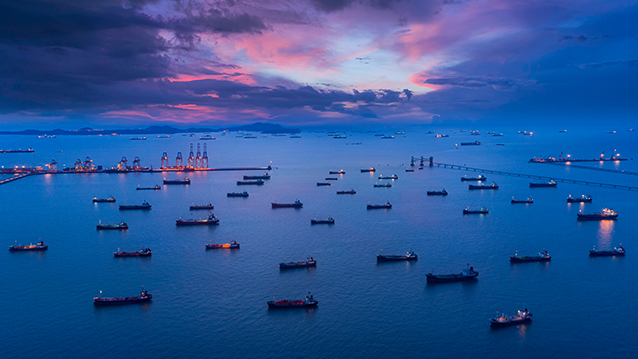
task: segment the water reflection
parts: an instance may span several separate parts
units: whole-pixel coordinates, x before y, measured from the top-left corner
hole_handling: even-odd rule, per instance
[[[603,220],[599,222],[599,226],[597,235],[598,237],[598,243],[597,245],[599,249],[611,249],[611,243],[615,221],[611,220]]]

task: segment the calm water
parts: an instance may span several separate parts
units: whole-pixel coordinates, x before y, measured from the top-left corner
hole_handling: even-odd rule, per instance
[[[451,137],[438,139],[416,130],[386,141],[369,133],[346,132],[347,139],[335,140],[323,133],[303,133],[300,139],[258,135],[257,139],[236,138],[232,133],[207,142],[211,167],[272,166],[271,179],[263,186],[236,186],[235,181],[255,172],[190,172],[191,186],[164,186],[161,191],[135,191],[135,186],[152,186],[183,174],[97,174],[32,176],[0,187],[3,246],[44,240],[51,247],[44,253],[12,253],[0,249],[1,358],[83,358],[140,357],[292,358],[459,357],[490,358],[503,355],[529,358],[561,356],[636,358],[638,346],[635,341],[638,288],[632,281],[638,269],[638,247],[635,234],[637,192],[560,183],[557,188],[529,189],[529,179],[485,174],[501,187],[496,191],[469,191],[460,178],[467,172],[434,167],[407,173],[410,156],[434,156],[435,161],[483,168],[638,186],[638,177],[559,166],[526,163],[533,156],[557,155],[561,152],[588,159],[617,150],[623,157],[636,158],[636,133],[618,129],[617,135],[606,134],[607,128],[570,128],[568,133],[558,133],[558,128],[531,128],[533,136],[518,135],[515,129],[481,129],[481,137],[447,128],[435,128]],[[22,136],[0,136],[0,148],[35,148],[36,154],[0,154],[0,165],[42,165],[52,159],[68,166],[89,155],[97,165],[114,166],[122,156],[142,158],[142,165],[159,167],[161,153],[167,151],[172,164],[179,150],[187,158],[190,144],[198,139],[178,135],[171,138],[130,141],[128,137],[59,137],[51,140]],[[205,211],[189,212],[189,204],[212,202],[221,225],[210,228],[176,228],[174,220],[180,217],[204,217]],[[143,287],[154,295],[151,304],[94,309],[92,297],[135,295]],[[425,273],[459,272],[469,262],[481,273],[477,282],[426,285]],[[320,303],[315,310],[269,311],[265,302],[273,298],[302,298],[309,290]],[[491,330],[488,320],[501,312],[512,314],[526,306],[534,316],[530,325]],[[575,213],[598,211],[606,206],[620,213],[618,221],[578,222]],[[403,253],[412,249],[419,254],[418,262],[376,264],[376,253]],[[279,272],[278,262],[304,259],[309,253],[319,262],[316,269]],[[515,253],[532,255],[546,248],[552,257],[551,263],[510,264],[508,258]],[[590,248],[608,249],[621,244],[629,251],[625,258],[588,258]],[[153,258],[113,258],[112,251],[137,250],[145,247],[153,249]],[[206,251],[203,244],[235,240],[242,245],[238,251]],[[638,172],[635,160],[619,163],[583,163],[588,166]],[[118,211],[118,204],[140,203],[145,199],[154,206],[150,211]],[[95,231],[99,220],[107,223],[128,222],[129,231]],[[333,169],[348,171],[329,187],[316,187]],[[270,202],[292,202],[297,198],[305,204],[302,209],[270,209]],[[392,188],[372,188],[380,175],[399,175]],[[593,204],[566,204],[567,195],[591,194]],[[462,216],[463,207],[489,207],[489,215]],[[311,217],[335,217],[336,225],[310,225]],[[392,210],[366,210],[366,203],[393,203]],[[92,196],[117,198],[117,204],[92,204]],[[227,198],[225,193],[247,189],[250,198]],[[534,204],[510,204],[511,197],[523,198],[532,195]],[[426,190],[448,190],[448,197],[427,197]],[[484,145],[455,148],[456,143],[480,140]],[[336,190],[356,189],[356,195],[335,195]],[[373,174],[358,171],[372,165],[378,170]],[[490,130],[505,133],[501,138],[484,134]]]

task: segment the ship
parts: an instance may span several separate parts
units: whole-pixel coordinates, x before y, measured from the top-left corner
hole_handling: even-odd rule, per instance
[[[374,186],[375,187],[388,187],[386,188],[392,187],[392,184],[390,183],[379,184],[375,183]]]
[[[406,169],[405,172],[415,172],[414,169]]]
[[[392,204],[388,201],[383,204],[378,204],[372,205],[374,204],[369,204],[367,205],[367,209],[390,209],[392,208]]]
[[[603,208],[602,212],[588,213],[577,213],[577,219],[580,220],[613,220],[617,219],[618,215],[619,214],[615,211],[611,209]]]
[[[219,219],[212,214],[210,214],[207,218],[201,219],[182,219],[180,218],[176,220],[176,225],[179,226],[205,225],[218,225],[219,223]]]
[[[249,196],[248,192],[244,191],[245,192],[237,193],[235,192],[227,193],[227,197],[247,197]]]
[[[264,175],[248,176],[243,176],[243,179],[246,180],[266,179],[270,179],[272,177],[267,173],[262,174]]]
[[[329,174],[344,174],[346,173],[345,170],[341,169],[343,170],[335,171],[329,171]]]
[[[353,189],[352,189],[348,191],[338,191],[335,193],[340,194],[356,194],[356,191]]]
[[[550,181],[541,183],[530,182],[529,185],[530,188],[547,187],[557,187],[557,183],[555,180],[551,179]]]
[[[531,321],[532,314],[526,309],[523,311],[519,310],[517,314],[513,316],[509,316],[509,317],[504,314],[500,317],[494,318],[490,320],[490,327],[501,327],[517,325],[523,323]]]
[[[204,136],[200,136],[199,139],[202,140],[215,140],[215,137],[214,137],[210,135],[206,135]]]
[[[393,139],[396,137],[391,135],[389,136],[387,136],[385,135],[380,137],[382,138],[380,139]]]
[[[329,216],[327,219],[311,219],[311,224],[334,224],[335,222],[333,218]]]
[[[418,260],[418,255],[413,251],[409,251],[411,252],[408,252],[404,255],[377,255],[377,262],[382,262],[403,261],[407,261]]]
[[[589,195],[582,195],[579,197],[572,197],[570,194],[567,198],[567,203],[591,203],[592,201],[592,197]]]
[[[138,187],[135,189],[140,190],[161,190],[161,187],[158,185],[153,186],[155,187]]]
[[[528,197],[527,199],[522,199],[520,200],[516,199],[513,197],[511,201],[512,204],[521,203],[527,203],[525,204],[533,203],[533,201],[532,197]]]
[[[444,189],[440,191],[426,191],[427,195],[432,196],[432,195],[447,196],[448,194],[448,192]]]
[[[304,300],[273,300],[267,302],[269,309],[300,308],[304,308],[315,307],[318,305],[318,301],[314,300],[312,295],[308,295],[310,296],[306,296]]]
[[[362,172],[360,173],[365,173],[369,172],[371,173],[376,171],[377,170],[373,167],[368,168],[370,169],[363,169],[359,170]]]
[[[491,136],[496,137],[502,137],[503,135],[503,133],[495,133]]]
[[[7,150],[0,150],[0,153],[34,153],[35,151],[31,148],[24,150],[20,149],[16,150],[11,149]]]
[[[465,209],[464,208],[463,213],[464,215],[469,214],[488,214],[489,212],[487,208],[473,209],[469,209],[469,207]]]
[[[476,130],[471,130],[470,133],[472,135],[480,135],[480,132]]]
[[[594,249],[589,251],[589,255],[590,257],[603,256],[625,256],[626,252],[622,246],[618,246],[620,247],[614,247],[614,249],[612,250],[595,250],[595,247]]]
[[[476,141],[472,142],[462,142],[461,145],[463,146],[480,145],[481,145],[481,142],[479,141]]]
[[[472,280],[476,279],[479,273],[473,270],[473,267],[470,267],[468,263],[468,268],[462,270],[462,272],[457,274],[442,274],[436,275],[432,273],[426,274],[427,281],[428,283],[447,282],[454,282]]]
[[[130,137],[130,140],[145,140],[148,138],[144,137]]]
[[[335,180],[335,181],[339,179],[336,177],[325,177],[325,180],[329,181],[331,180]]]
[[[280,270],[299,268],[316,267],[316,262],[312,257],[308,257],[305,261],[294,262],[280,263],[279,266]]]
[[[329,182],[317,182],[317,186],[329,186],[332,184]]]
[[[189,208],[191,210],[213,210],[214,208],[214,207],[210,202],[204,205],[190,205]]]
[[[469,177],[465,176],[461,177],[461,181],[484,181],[488,178],[486,176],[480,175],[477,177]]]
[[[151,209],[151,205],[146,201],[145,201],[140,205],[120,205],[119,208],[121,210],[146,210]]]
[[[492,189],[495,190],[499,188],[499,187],[497,184],[493,182],[491,185],[487,185],[483,184],[479,185],[469,185],[469,189],[472,190]]]
[[[116,202],[116,199],[112,196],[108,198],[99,198],[95,197],[91,200],[95,203],[111,203]]]
[[[274,208],[301,208],[303,207],[303,203],[302,203],[298,200],[297,200],[293,203],[271,203],[273,209]]]
[[[117,251],[119,252],[114,252],[114,257],[149,257],[153,254],[152,253],[151,249],[147,248],[146,248],[136,252],[125,252]]]
[[[377,178],[380,180],[397,179],[398,179],[398,176],[395,174],[391,176],[385,176],[381,175]]]
[[[38,251],[47,250],[49,246],[44,244],[43,241],[39,241],[34,245],[32,244],[23,246],[19,245],[13,246],[9,246],[9,251]]]
[[[98,297],[94,297],[94,305],[97,306],[122,305],[123,304],[132,304],[149,302],[153,296],[146,291],[142,291],[139,296],[129,297],[104,297],[106,298]]]
[[[260,179],[259,180],[251,181],[236,181],[237,185],[263,185],[264,183],[264,181]]]
[[[100,220],[100,223],[96,225],[97,230],[123,230],[128,229],[128,225],[124,222],[122,222],[118,224],[102,224]]]
[[[206,249],[239,249],[240,247],[239,243],[238,243],[234,240],[229,243],[217,244],[207,244],[205,245]]]
[[[517,254],[513,256],[510,256],[510,262],[512,263],[533,262],[544,262],[549,261],[551,260],[551,256],[546,252],[548,251],[544,251],[544,252],[534,256],[518,256]]]
[[[449,137],[449,135],[445,134],[436,134],[435,138],[436,137],[437,138],[442,138]]]
[[[187,185],[191,183],[191,180],[187,177],[182,178],[184,179],[178,180],[168,180],[164,179],[163,182],[164,185],[170,185],[187,184]]]

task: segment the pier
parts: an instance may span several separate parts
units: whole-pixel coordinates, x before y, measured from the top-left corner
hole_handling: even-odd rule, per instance
[[[537,163],[541,163],[569,167],[583,169],[600,171],[604,172],[621,174],[634,175],[638,175],[638,172],[636,172],[621,170],[606,169],[587,166],[576,165],[568,163],[560,162],[535,162]]]
[[[32,173],[21,173],[23,174],[18,174],[12,177],[6,178],[7,179],[0,180],[0,185],[1,185],[14,181],[27,177],[32,175]]]

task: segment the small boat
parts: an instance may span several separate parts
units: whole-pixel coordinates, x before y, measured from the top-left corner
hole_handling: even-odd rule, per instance
[[[495,133],[491,135],[494,137],[502,137],[503,135],[503,133]]]
[[[335,171],[329,171],[329,174],[344,174],[346,173],[345,170],[341,169],[343,170]]]
[[[280,263],[279,266],[280,270],[299,268],[316,267],[316,262],[312,257],[308,257],[305,261],[296,262]]]
[[[494,191],[500,187],[495,183],[494,182],[490,185],[469,185],[469,189],[472,190],[493,189]]]
[[[462,270],[462,272],[458,274],[441,274],[437,275],[430,273],[426,274],[427,282],[455,282],[460,281],[473,280],[477,277],[479,273],[473,270],[473,267],[468,266],[468,268]]]
[[[513,316],[509,316],[509,317],[504,314],[500,317],[494,318],[490,320],[490,327],[502,327],[515,325],[531,321],[532,314],[528,312],[525,308],[524,311],[519,310],[517,314]]]
[[[590,257],[603,256],[625,256],[625,251],[623,247],[619,246],[620,247],[616,247],[615,246],[613,250],[595,250],[595,247],[594,249],[589,251],[589,255]]]
[[[465,176],[461,177],[461,181],[483,181],[487,179],[487,177],[482,175],[477,176],[479,177],[469,177]]]
[[[213,210],[214,208],[214,206],[209,202],[208,204],[202,205],[194,205],[194,204],[189,206],[190,210]]]
[[[234,240],[229,243],[217,244],[206,244],[206,249],[239,249],[240,247],[239,243],[238,243]]]
[[[293,135],[288,138],[301,138],[301,136],[297,135]]]
[[[270,179],[272,177],[267,173],[262,174],[264,175],[250,176],[243,176],[243,179],[246,180],[266,179]]]
[[[104,297],[106,298],[98,297],[94,297],[94,305],[97,306],[120,305],[125,304],[131,304],[149,302],[153,296],[146,291],[142,291],[139,296],[129,297]]]
[[[317,186],[329,186],[332,184],[329,182],[317,182]]]
[[[123,252],[117,251],[119,252],[114,252],[114,257],[149,257],[153,254],[152,253],[151,249],[147,248],[146,248],[136,252]]]
[[[403,255],[377,255],[377,262],[381,262],[402,261],[407,261],[418,260],[418,255],[413,251],[409,251],[411,252],[407,252],[407,254]]]
[[[333,218],[329,216],[327,219],[311,219],[311,224],[334,224],[335,222]]]
[[[106,202],[111,203],[116,202],[116,199],[112,196],[108,198],[99,198],[95,197],[91,200],[95,203],[104,203]]]
[[[306,296],[304,300],[273,300],[267,302],[269,309],[297,308],[302,308],[315,307],[318,305],[318,301],[314,300],[312,295],[308,295],[310,296]]]
[[[9,246],[9,251],[38,251],[47,250],[49,245],[45,245],[42,240],[34,245],[33,244],[22,246],[18,245],[14,246]]]
[[[274,208],[302,208],[303,204],[298,200],[297,200],[293,203],[271,203],[273,209]]]
[[[446,134],[436,134],[436,136],[434,137],[439,138],[445,138],[450,136]]]
[[[380,139],[393,139],[396,137],[391,135],[389,136],[387,136],[385,135],[380,137],[382,138]]]
[[[259,180],[251,181],[236,181],[237,185],[263,185],[264,183],[264,181],[260,179]]]
[[[356,191],[353,189],[352,189],[348,191],[338,191],[335,193],[340,194],[356,194]]]
[[[215,137],[214,137],[210,135],[206,135],[204,136],[200,136],[199,139],[202,140],[215,140]]]
[[[530,197],[529,197],[526,199],[518,200],[513,197],[511,201],[512,204],[521,203],[533,203],[533,199]]]
[[[158,135],[157,138],[171,138],[171,136],[169,135]]]
[[[550,181],[542,183],[535,183],[533,182],[529,183],[529,187],[531,188],[546,187],[557,187],[557,183],[554,179],[550,180]]]
[[[570,194],[567,198],[567,202],[570,203],[591,203],[592,201],[592,197],[589,195],[582,195],[579,197],[572,197]]]
[[[472,142],[462,142],[461,145],[463,146],[480,145],[481,145],[481,142],[479,141],[476,141]]]
[[[395,174],[391,176],[386,176],[380,175],[378,178],[378,179],[383,180],[394,179],[398,179],[398,176]]]
[[[619,214],[615,211],[611,209],[603,208],[602,212],[590,213],[577,213],[577,219],[580,220],[613,220],[617,219],[618,215]]]
[[[145,140],[148,138],[144,137],[130,137],[130,140]]]
[[[250,195],[245,191],[241,193],[230,192],[232,193],[227,193],[227,197],[247,197]]]
[[[218,225],[219,223],[219,219],[212,214],[210,214],[207,218],[201,219],[181,219],[181,218],[176,220],[176,225],[179,226],[205,225]]]
[[[432,196],[432,195],[447,196],[448,194],[448,192],[444,189],[440,191],[426,191],[427,195]]]
[[[414,169],[406,169],[405,172],[415,172]]]
[[[547,253],[547,250],[542,253],[539,252],[539,254],[535,256],[518,256],[517,254],[513,256],[510,256],[510,262],[512,263],[533,262],[544,262],[549,261],[551,260],[551,256]]]
[[[128,225],[124,222],[118,223],[120,224],[102,224],[101,222],[96,226],[97,230],[123,230],[128,229]]]
[[[329,180],[327,181],[332,180],[338,180],[338,178],[336,177],[326,177],[325,180]]]
[[[464,209],[463,212],[464,215],[469,214],[488,214],[489,212],[487,208],[474,209],[472,210],[468,208]]]
[[[474,135],[480,135],[480,132],[476,130],[473,130],[469,132],[471,133],[469,134]]]
[[[161,190],[161,187],[158,185],[157,185],[153,187],[138,187],[135,189],[140,190]]]
[[[119,208],[121,210],[144,210],[151,209],[151,205],[146,201],[145,201],[140,205],[120,205]]]
[[[373,167],[368,168],[370,169],[363,169],[359,170],[362,172],[360,173],[365,173],[369,172],[371,173],[376,171],[377,170]]]
[[[181,180],[168,180],[164,179],[163,182],[164,185],[169,185],[186,184],[190,184],[191,182],[191,180],[187,177],[185,177]]]
[[[392,184],[390,183],[379,184],[375,183],[374,186],[375,187],[385,187],[387,188],[392,187]]]
[[[367,205],[367,209],[391,209],[392,207],[392,205],[389,201],[383,204],[376,204],[378,205],[369,204]]]

